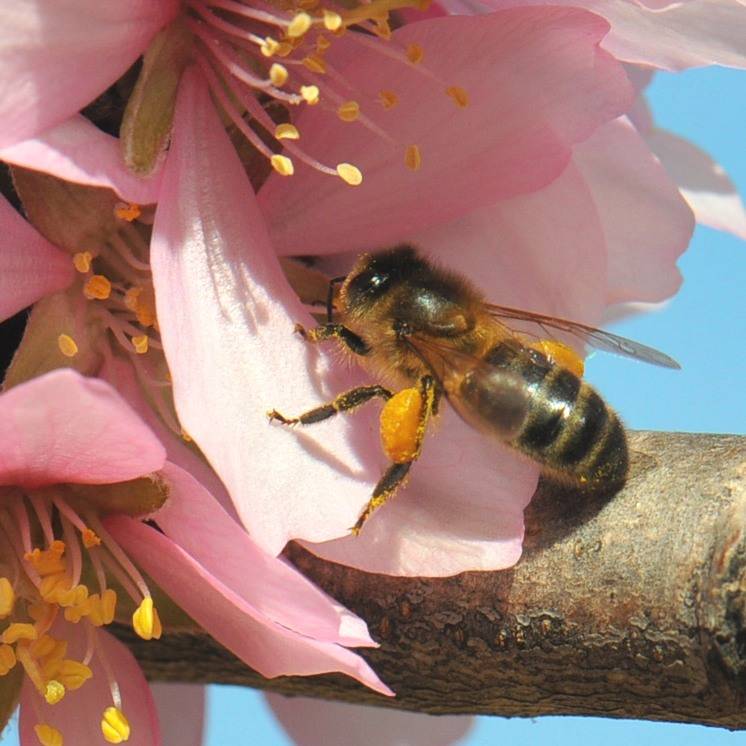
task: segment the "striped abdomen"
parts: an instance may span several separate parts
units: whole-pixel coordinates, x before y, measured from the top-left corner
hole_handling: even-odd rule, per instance
[[[468,407],[471,420],[478,419],[481,426],[488,429],[510,445],[545,466],[548,472],[580,483],[599,482],[616,485],[625,479],[628,466],[628,454],[624,429],[616,415],[593,389],[570,371],[552,363],[542,353],[506,340],[495,345],[484,358],[486,365],[463,378],[460,391],[462,402]],[[514,404],[510,412],[505,411],[506,391],[518,385],[522,388],[521,413],[517,415],[518,406]]]

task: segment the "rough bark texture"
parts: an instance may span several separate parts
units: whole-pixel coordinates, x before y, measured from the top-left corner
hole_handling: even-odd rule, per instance
[[[404,579],[367,574],[322,561],[295,547],[289,557],[325,590],[366,619],[381,648],[362,653],[399,695],[388,701],[339,676],[263,680],[203,635],[172,635],[157,643],[136,641],[122,629],[151,678],[175,681],[239,683],[278,691],[438,713],[471,713],[509,715],[584,714],[704,723],[734,728],[746,728],[746,441],[745,437],[641,432],[631,434],[633,457],[631,478],[623,491],[609,499],[589,499],[542,484],[527,513],[526,555],[513,570],[493,573],[467,573],[448,579]]]

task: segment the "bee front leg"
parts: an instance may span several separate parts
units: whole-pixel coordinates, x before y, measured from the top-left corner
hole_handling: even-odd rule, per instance
[[[341,412],[348,412],[375,398],[381,398],[385,400],[391,399],[392,392],[379,385],[357,387],[341,394],[331,402],[315,408],[293,418],[287,418],[275,410],[268,412],[269,421],[277,421],[285,425],[292,425],[296,424],[307,425],[322,421]]]
[[[440,393],[432,377],[428,375],[420,379],[419,386],[402,390],[388,400],[381,413],[380,424],[380,431],[383,448],[392,463],[378,482],[368,503],[351,531],[355,535],[359,534],[364,524],[373,512],[388,501],[403,484],[413,463],[419,458],[424,437],[428,423],[436,411]]]
[[[370,352],[370,348],[362,338],[346,327],[340,324],[328,323],[311,329],[307,329],[300,324],[295,324],[295,332],[299,334],[304,340],[314,343],[325,341],[331,339],[337,339],[349,349],[353,353],[359,355],[366,355]]]

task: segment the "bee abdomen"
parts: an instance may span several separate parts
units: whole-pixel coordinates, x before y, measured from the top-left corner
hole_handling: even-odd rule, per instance
[[[545,466],[546,470],[555,476],[581,483],[595,483],[616,484],[625,481],[628,465],[628,453],[624,428],[616,414],[606,404],[596,391],[570,371],[549,361],[546,356],[536,350],[507,343],[500,343],[489,352],[485,359],[492,365],[508,370],[522,379],[527,387],[527,410],[522,425],[508,443]]]

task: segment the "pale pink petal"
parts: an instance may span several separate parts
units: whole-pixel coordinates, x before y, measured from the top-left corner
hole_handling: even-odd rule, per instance
[[[176,0],[18,0],[0,4],[0,147],[30,138],[68,118],[88,103],[123,74],[144,50],[155,34],[174,17],[180,6]]]
[[[633,91],[620,65],[597,47],[608,28],[602,19],[579,10],[516,8],[477,17],[455,16],[428,20],[404,26],[393,34],[397,44],[420,43],[426,51],[425,63],[435,80],[415,68],[360,46],[347,37],[335,42],[327,54],[328,62],[346,78],[361,109],[393,142],[372,133],[360,122],[343,124],[321,106],[304,108],[298,119],[302,148],[332,166],[344,161],[357,164],[365,175],[361,186],[354,188],[299,163],[293,178],[273,174],[258,195],[277,251],[287,254],[328,253],[390,245],[428,227],[454,219],[473,209],[540,188],[558,176],[571,157],[571,145],[588,137],[597,126],[628,109]],[[413,143],[420,147],[423,165],[416,173],[404,167],[405,148]],[[469,105],[461,109],[443,92],[450,85],[462,86],[469,95]],[[394,89],[401,102],[388,112],[376,101],[380,89]]]
[[[266,617],[283,626],[322,641],[335,642],[349,646],[374,646],[364,622],[328,597],[283,560],[268,554],[256,546],[243,528],[225,513],[203,486],[184,470],[167,463],[160,473],[169,483],[171,499],[152,517],[167,535],[223,584]]]
[[[0,194],[0,281],[0,322],[41,298],[64,288],[72,282],[75,273],[70,256],[53,245],[42,236]]]
[[[694,212],[697,222],[720,230],[727,231],[746,240],[746,210],[737,189],[722,167],[697,146],[678,136],[664,130],[653,129],[644,136],[647,142],[680,189],[682,194]]]
[[[520,556],[523,533],[523,509],[535,490],[539,467],[465,425],[448,411],[425,441],[421,459],[412,467],[410,484],[370,518],[360,536],[306,547],[323,557],[374,572],[418,576],[446,576],[469,570],[493,570],[513,566]],[[556,181],[536,193],[515,197],[475,211],[461,219],[412,238],[432,259],[467,276],[492,302],[567,317],[591,323],[599,322],[604,308],[607,270],[604,236],[592,196],[579,170],[572,163]],[[386,465],[381,454],[380,469]]]
[[[468,716],[434,716],[418,713],[299,697],[289,697],[267,692],[265,696],[270,707],[296,746],[384,746],[456,746],[473,729],[475,718]]]
[[[694,227],[694,216],[676,186],[632,125],[623,117],[602,127],[585,142],[576,147],[574,159],[590,187],[603,225],[608,253],[608,304],[636,301],[659,301],[675,293],[681,282],[681,276],[675,265],[676,259],[687,249]]]
[[[351,379],[329,371],[328,360],[292,333],[294,322],[312,323],[282,275],[247,180],[204,86],[195,71],[187,71],[180,87],[172,146],[165,167],[162,196],[156,214],[151,256],[159,323],[173,382],[174,397],[180,420],[225,483],[252,538],[266,550],[278,554],[289,538],[301,536],[320,541],[346,534],[364,505],[377,475],[371,464],[366,465],[359,454],[372,453],[373,433],[362,433],[362,439],[351,444],[349,433],[361,434],[343,421],[323,423],[305,432],[294,432],[268,423],[266,412],[274,408],[294,415],[342,391]]]
[[[83,745],[105,744],[100,727],[101,718],[105,709],[113,704],[107,672],[97,653],[90,664],[94,676],[79,689],[68,693],[61,701],[51,707],[38,694],[28,678],[24,680],[21,697],[19,728],[21,744],[35,746],[39,743],[32,727],[39,722],[37,711],[44,722],[62,731],[65,744]],[[121,693],[122,710],[129,722],[131,730],[128,746],[161,746],[161,741],[157,714],[148,684],[139,665],[128,648],[107,632],[96,630],[97,652],[106,657],[109,671],[113,672]],[[54,638],[68,640],[67,658],[83,660],[86,652],[87,638],[84,625],[75,625],[58,621],[50,633]]]
[[[384,694],[392,694],[362,658],[341,645],[317,640],[289,629],[268,618],[222,583],[169,538],[141,522],[122,516],[106,519],[106,525],[136,561],[168,594],[173,600],[220,643],[268,679],[280,675],[309,675],[339,671]]]
[[[147,427],[109,385],[100,380],[84,377],[70,369],[59,369],[18,385],[0,395],[0,484],[33,487],[56,483],[81,483],[88,484],[111,483],[132,479],[157,470],[164,464],[165,452],[160,443]]]
[[[122,158],[118,139],[103,132],[82,116],[76,115],[34,137],[0,149],[0,159],[12,164],[48,173],[67,181],[89,185],[111,188],[125,200],[142,204],[156,202],[160,183],[160,173],[148,179],[137,177],[127,169]]]
[[[197,684],[189,684],[153,682],[150,687],[157,711],[162,734],[162,746],[203,746],[204,725],[206,700],[206,686]]]

